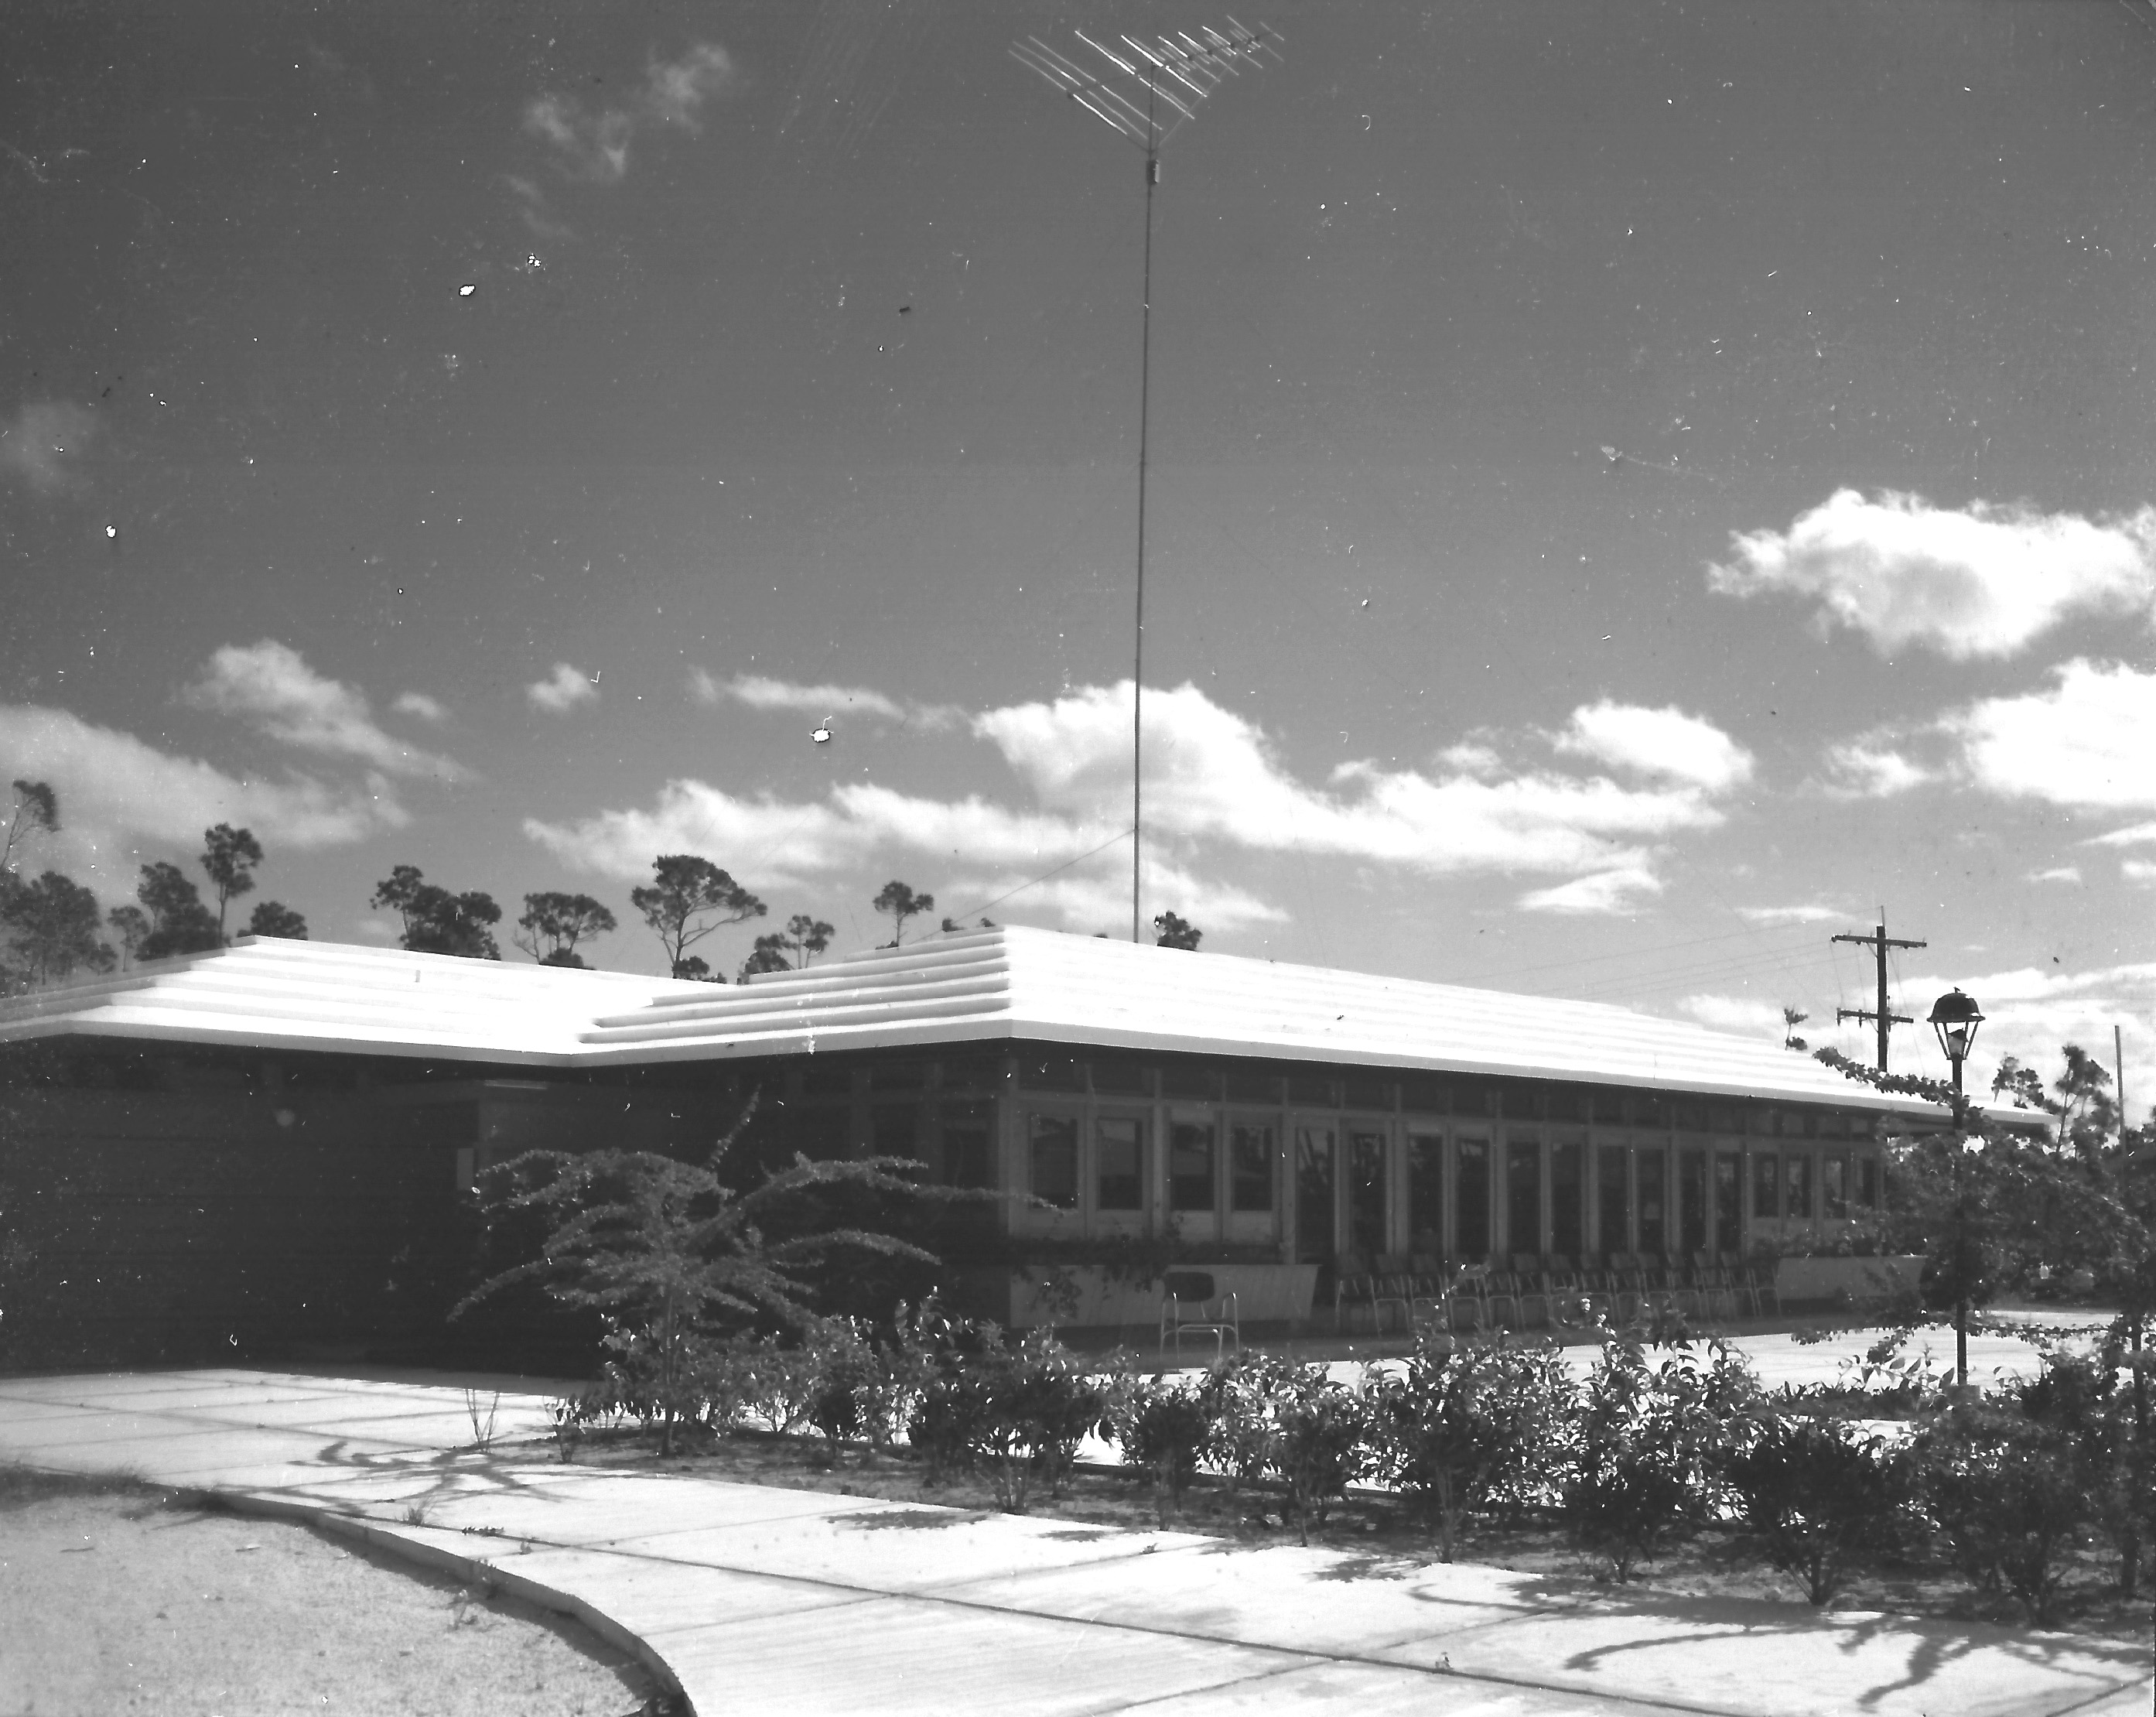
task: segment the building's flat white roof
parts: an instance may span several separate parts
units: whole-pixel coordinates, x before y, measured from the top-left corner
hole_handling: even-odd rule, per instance
[[[318,943],[244,938],[232,947],[0,1003],[0,1042],[60,1035],[404,1056],[558,1067],[622,1066],[1013,1041],[1558,1080],[1932,1114],[1930,1105],[1879,1095],[1775,1044],[1609,1006],[1123,943],[1019,927],[931,938],[728,986]]]

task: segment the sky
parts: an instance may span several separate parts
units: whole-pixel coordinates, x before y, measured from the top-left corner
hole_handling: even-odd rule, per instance
[[[394,864],[504,903],[503,946],[528,891],[587,891],[620,915],[595,964],[664,970],[627,897],[660,852],[706,855],[771,907],[699,946],[724,971],[793,912],[830,921],[835,953],[889,939],[870,901],[894,876],[935,897],[936,916],[1130,934],[1131,729],[1145,196],[1142,155],[1009,55],[1029,36],[1106,72],[1081,42],[1224,23],[1227,16],[1122,0],[833,0],[636,6],[30,4],[13,15],[0,117],[0,767],[58,789],[64,829],[31,855],[123,903],[146,861],[191,863],[208,824],[248,825],[266,849],[259,892],[302,911],[317,939],[388,943],[398,927],[368,900]],[[1277,61],[1229,79],[1165,144],[1152,213],[1142,918],[1176,910],[1218,951],[1612,1003],[1777,1039],[1793,1006],[1810,1040],[1870,1058],[1871,955],[1834,934],[1893,935],[1896,1069],[1944,1072],[1923,1015],[1956,984],[1986,1011],[1970,1076],[2121,1037],[2133,1112],[2156,1092],[2156,5],[1481,0],[1243,4],[1279,35]]]

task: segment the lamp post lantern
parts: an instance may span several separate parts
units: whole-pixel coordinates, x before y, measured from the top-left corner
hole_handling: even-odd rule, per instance
[[[1957,1387],[1967,1386],[1967,1335],[1970,1304],[1969,1226],[1964,1181],[1968,1104],[1964,1088],[1964,1066],[1984,1017],[1975,1000],[1958,988],[1935,1000],[1929,1019],[1952,1070],[1954,1178]]]

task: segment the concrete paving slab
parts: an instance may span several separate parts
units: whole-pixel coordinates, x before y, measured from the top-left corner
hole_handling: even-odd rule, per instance
[[[889,1593],[937,1591],[963,1582],[973,1594],[1027,1574],[1096,1562],[1122,1563],[1156,1550],[1204,1545],[1188,1535],[1127,1533],[1057,1522],[854,1499],[856,1506],[846,1513],[747,1524],[716,1531],[687,1531],[603,1540],[613,1548],[635,1554],[654,1554],[752,1572]]]
[[[1525,1676],[1547,1688],[1666,1700],[1744,1717],[1825,1717],[1856,1711],[1906,1710],[1957,1713],[1957,1717],[2030,1717],[2064,1710],[2146,1676],[2147,1649],[2075,1637],[1874,1615],[1817,1616],[1798,1606],[1737,1599],[1681,1599],[1662,1595],[1517,1614],[1473,1630],[1442,1632],[1373,1652],[1378,1659],[1426,1668],[1441,1653],[1458,1672],[1507,1678]]]
[[[1243,1713],[1295,1711],[1353,1713],[1354,1717],[1668,1717],[1672,1708],[1666,1702],[1650,1703],[1491,1683],[1435,1670],[1411,1670],[1355,1663],[1304,1663],[1271,1674],[1245,1678],[1202,1690],[1160,1699],[1144,1707],[1149,1717],[1240,1717]]]
[[[1385,1648],[1488,1627],[1568,1599],[1543,1600],[1537,1577],[1468,1565],[1430,1565],[1297,1547],[1238,1548],[1214,1539],[1165,1553],[1124,1560],[1106,1581],[1097,1565],[1060,1568],[991,1582],[965,1582],[938,1589],[940,1595],[958,1601],[1077,1620],[1331,1655],[1373,1653]]]
[[[906,1599],[890,1599],[802,1614],[766,1617],[670,1640],[670,1661],[700,1712],[746,1711],[904,1717],[904,1714],[994,1713],[1057,1717],[1148,1706],[1165,1698],[1260,1674],[1295,1661],[1281,1653]]]

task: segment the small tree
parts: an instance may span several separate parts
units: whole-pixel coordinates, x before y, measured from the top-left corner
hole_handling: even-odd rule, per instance
[[[475,891],[457,894],[426,882],[417,866],[395,866],[390,877],[378,883],[369,903],[372,907],[397,910],[403,925],[399,943],[408,950],[498,961],[501,950],[488,927],[501,921],[501,909],[488,893]]]
[[[1167,911],[1154,919],[1158,946],[1195,951],[1198,948],[1204,933],[1172,911]]]
[[[205,847],[200,861],[217,894],[217,929],[222,943],[228,905],[231,899],[252,892],[255,887],[253,869],[263,861],[264,851],[250,830],[222,823],[204,830]]]
[[[490,1222],[517,1211],[537,1211],[551,1226],[536,1257],[488,1277],[452,1309],[453,1319],[484,1298],[519,1283],[535,1282],[561,1304],[598,1310],[608,1322],[608,1349],[624,1356],[634,1351],[652,1375],[663,1453],[671,1453],[675,1427],[693,1416],[691,1382],[715,1336],[764,1323],[803,1331],[816,1321],[812,1299],[837,1254],[880,1253],[934,1263],[932,1254],[891,1236],[857,1227],[813,1229],[782,1240],[769,1237],[773,1222],[824,1189],[848,1188],[893,1196],[936,1195],[908,1177],[923,1165],[896,1157],[816,1161],[800,1155],[743,1193],[726,1179],[729,1155],[754,1114],[754,1099],[703,1163],[685,1163],[654,1153],[611,1149],[583,1152],[529,1151],[482,1172],[480,1190]]]
[[[805,914],[795,914],[789,918],[784,930],[756,938],[753,952],[741,969],[741,978],[764,973],[806,969],[814,956],[825,951],[834,932],[833,925]]]
[[[18,852],[34,835],[59,832],[60,824],[56,793],[48,783],[16,779],[12,783],[13,792],[3,844],[0,844],[0,876],[13,877],[16,871]]]
[[[262,938],[302,940],[308,939],[308,926],[303,915],[280,902],[266,900],[257,903],[250,914],[246,933]]]
[[[887,882],[871,903],[875,910],[890,914],[894,919],[895,928],[892,948],[901,944],[904,923],[911,918],[929,912],[934,908],[934,897],[930,894],[917,894],[904,882],[895,879]]]
[[[674,977],[709,977],[710,966],[700,961],[701,970],[687,970],[686,948],[722,927],[767,914],[766,904],[738,883],[726,871],[698,855],[668,855],[654,860],[654,883],[632,890],[631,902],[661,942]]]
[[[2003,1059],[1992,1083],[1993,1093],[2007,1095],[2017,1106],[2052,1115],[2057,1122],[2056,1144],[2061,1149],[2069,1147],[2086,1163],[2094,1163],[2105,1143],[2118,1133],[2121,1117],[2111,1092],[2112,1074],[2078,1045],[2067,1043],[2061,1049],[2066,1068],[2047,1093],[2037,1072],[2010,1055]]]
[[[1785,1034],[1784,1048],[1799,1053],[1808,1051],[1807,1040],[1797,1035],[1796,1028],[1809,1020],[1810,1016],[1807,1011],[1785,1005],[1782,1009]]]
[[[34,984],[63,981],[81,969],[99,972],[110,970],[117,961],[112,948],[97,940],[100,920],[97,901],[91,891],[58,871],[48,871],[31,882],[15,882],[0,897],[0,928],[12,945],[15,965],[23,981]]]
[[[1895,1453],[1845,1421],[1797,1414],[1761,1415],[1748,1441],[1728,1452],[1723,1473],[1737,1498],[1744,1523],[1774,1568],[1803,1580],[1810,1604],[1823,1606],[1840,1590],[1855,1561],[1894,1542],[1909,1497],[1902,1464]]]
[[[147,960],[217,948],[223,941],[216,919],[203,904],[196,885],[174,864],[160,861],[141,866],[136,897],[148,915],[150,929],[138,948],[138,958]]]
[[[617,929],[617,919],[609,908],[587,894],[552,891],[527,893],[524,897],[525,911],[517,922],[520,929],[512,940],[541,964],[583,969],[588,963],[574,951],[578,943]]]
[[[121,968],[124,972],[139,957],[141,948],[150,933],[151,928],[149,918],[139,906],[124,904],[110,908],[105,920],[120,942]]]

